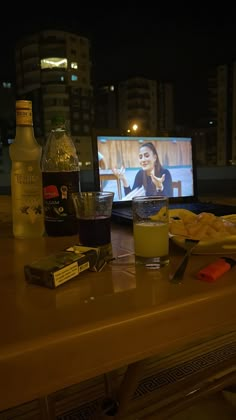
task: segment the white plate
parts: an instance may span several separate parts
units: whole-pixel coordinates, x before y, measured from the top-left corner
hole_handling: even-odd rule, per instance
[[[196,246],[192,250],[192,254],[227,254],[236,253],[236,235],[232,234],[232,235],[223,236],[220,238],[215,239],[203,240],[199,241]],[[170,235],[171,240],[176,244],[182,248],[186,249],[185,241],[186,237],[175,235]],[[223,216],[220,218],[228,222],[236,223],[236,213],[231,215]],[[181,212],[183,215],[183,209],[169,210],[170,217],[178,217],[178,214],[181,218]],[[195,238],[190,238],[193,239]]]

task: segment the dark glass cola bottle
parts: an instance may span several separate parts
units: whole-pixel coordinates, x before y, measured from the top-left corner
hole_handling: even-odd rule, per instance
[[[80,191],[80,173],[79,160],[73,140],[66,130],[64,120],[58,118],[53,121],[53,128],[48,137],[43,153],[41,165],[42,169],[45,227],[46,233],[50,236],[64,236],[78,234],[77,221],[71,194]]]

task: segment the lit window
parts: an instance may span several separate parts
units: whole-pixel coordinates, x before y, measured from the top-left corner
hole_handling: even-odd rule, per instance
[[[76,62],[71,62],[71,68],[74,69],[78,69],[78,63]]]
[[[78,80],[78,76],[74,74],[72,74],[71,79],[73,81],[77,81]]]
[[[11,88],[11,82],[3,82],[2,84],[3,88]]]
[[[41,59],[41,69],[62,68],[67,68],[67,60],[66,58],[56,57],[50,57],[48,58]]]

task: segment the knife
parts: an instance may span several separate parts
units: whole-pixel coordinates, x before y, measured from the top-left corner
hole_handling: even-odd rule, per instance
[[[176,283],[180,283],[182,279],[186,268],[188,263],[189,257],[191,255],[192,251],[194,248],[199,242],[199,240],[197,240],[186,238],[185,241],[186,251],[184,256],[181,262],[174,273],[170,274],[170,278],[171,282]]]

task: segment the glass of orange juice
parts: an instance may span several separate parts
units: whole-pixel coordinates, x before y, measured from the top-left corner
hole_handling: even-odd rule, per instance
[[[141,264],[149,268],[159,268],[168,264],[169,262],[169,215],[168,217],[169,199],[165,196],[137,196],[132,199],[133,225],[134,244],[135,260],[137,264]]]

